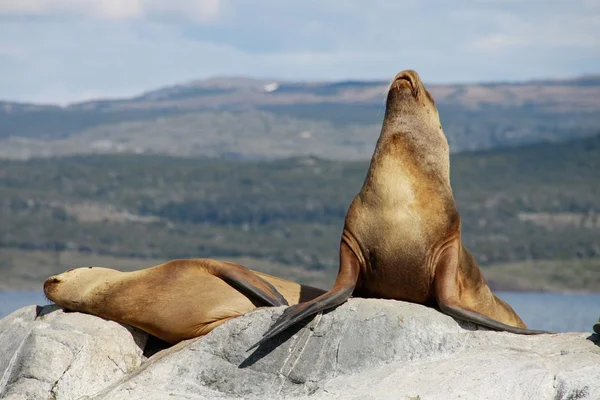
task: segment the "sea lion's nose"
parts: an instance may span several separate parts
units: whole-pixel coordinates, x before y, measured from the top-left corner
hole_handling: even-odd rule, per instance
[[[54,284],[59,282],[60,280],[55,276],[51,276],[44,281],[43,288],[44,292],[47,293],[47,290]]]
[[[398,85],[404,85],[410,88],[415,96],[418,92],[418,88],[420,80],[418,74],[413,70],[405,70],[398,73],[395,77],[393,81],[392,88]]]

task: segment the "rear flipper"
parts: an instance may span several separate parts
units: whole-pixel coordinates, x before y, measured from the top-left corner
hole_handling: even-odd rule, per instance
[[[258,300],[267,306],[277,306],[288,305],[287,300],[268,282],[257,275],[252,271],[238,264],[227,262],[222,262],[211,260],[208,266],[209,272],[222,279],[233,287],[252,299]]]
[[[258,342],[251,346],[248,351],[256,347],[282,332],[298,322],[321,311],[333,308],[345,302],[352,294],[357,283],[360,269],[358,259],[354,253],[346,243],[342,241],[340,248],[340,269],[335,282],[331,290],[310,301],[292,306],[286,309],[276,322],[269,329]]]

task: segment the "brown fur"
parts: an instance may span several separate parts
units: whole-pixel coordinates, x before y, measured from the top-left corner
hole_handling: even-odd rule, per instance
[[[112,269],[97,267],[77,268],[47,279],[44,284],[44,292],[49,299],[70,310],[84,312],[137,327],[163,340],[172,343],[206,334],[229,319],[243,314],[261,305],[255,299],[233,287],[226,279],[248,282],[267,292],[274,288],[291,304],[312,299],[323,293],[322,290],[252,271],[238,264],[206,259],[176,260],[146,269],[130,272],[122,272]],[[263,284],[262,279],[272,285]]]
[[[462,306],[509,325],[526,327],[510,307],[495,297],[489,289],[475,261],[460,242],[460,219],[452,193],[449,177],[449,147],[441,127],[437,110],[431,97],[414,71],[404,71],[397,76],[389,91],[385,120],[365,183],[351,205],[346,218],[345,228],[356,241],[365,261],[360,266],[360,272],[355,289],[356,295],[404,300],[426,304],[436,304],[441,294],[436,288],[435,279],[447,279],[438,274],[438,267],[448,252],[455,252],[460,258],[451,277],[457,280],[449,284],[442,282],[440,288],[450,285],[452,292],[441,300],[459,301]]]
[[[441,126],[435,103],[415,71],[407,70],[398,74],[390,85],[382,129],[363,186],[352,202],[347,213],[340,248],[340,267],[337,279],[330,291],[309,302],[290,307],[262,338],[261,343],[302,319],[321,310],[334,307],[342,303],[352,294],[356,296],[395,299],[437,306],[445,313],[496,329],[526,334],[541,332],[522,329],[526,326],[510,306],[492,294],[476,262],[461,242],[461,224],[450,184],[449,161],[449,147]]]

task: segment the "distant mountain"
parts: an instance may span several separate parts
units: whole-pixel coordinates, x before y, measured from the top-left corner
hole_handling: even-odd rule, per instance
[[[358,159],[369,158],[382,118],[388,81],[295,82],[242,78],[214,78],[154,90],[132,98],[96,100],[72,104],[66,107],[0,102],[0,158],[24,158],[40,156],[57,156],[82,153],[139,152],[189,156],[205,155],[218,157],[269,158],[309,154],[333,158]],[[436,100],[445,130],[454,151],[501,147],[543,141],[557,141],[594,134],[600,130],[600,75],[570,79],[504,83],[426,85]]]

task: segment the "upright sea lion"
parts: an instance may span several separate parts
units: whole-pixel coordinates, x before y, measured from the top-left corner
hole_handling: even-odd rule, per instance
[[[341,239],[339,272],[333,287],[326,293],[310,301],[289,307],[265,334],[259,344],[299,321],[320,311],[338,306],[351,296],[370,297],[402,300],[429,305],[437,305],[446,314],[494,329],[523,334],[535,334],[544,332],[525,329],[525,324],[507,303],[493,295],[473,257],[461,242],[461,222],[450,184],[448,143],[443,131],[434,101],[415,71],[407,70],[397,74],[388,91],[385,115],[380,135],[362,188],[349,207]]]
[[[130,272],[122,272],[112,269],[97,267],[75,268],[47,279],[44,284],[44,291],[47,297],[59,305],[70,310],[84,312],[137,327],[167,342],[172,343],[206,334],[229,319],[243,314],[259,306],[265,305],[274,306],[293,304],[315,298],[325,291],[250,270],[238,264],[208,259],[173,260],[147,269]]]

